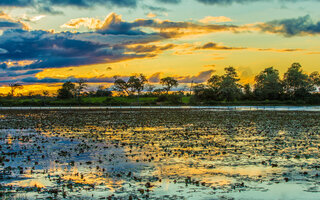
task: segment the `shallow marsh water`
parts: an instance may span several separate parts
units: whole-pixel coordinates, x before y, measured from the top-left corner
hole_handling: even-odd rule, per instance
[[[320,193],[320,121],[320,112],[286,111],[217,111],[189,109],[180,110],[126,110],[122,109],[109,111],[89,110],[60,110],[0,111],[0,198],[33,199],[39,198],[64,199],[266,199],[319,199]]]

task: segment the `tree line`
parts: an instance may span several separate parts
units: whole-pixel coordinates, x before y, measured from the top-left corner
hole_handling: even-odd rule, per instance
[[[226,67],[224,75],[219,75],[215,74],[210,77],[205,84],[191,84],[191,88],[184,88],[174,92],[171,89],[178,88],[179,82],[173,77],[167,77],[160,79],[161,88],[157,88],[153,85],[149,83],[145,75],[134,75],[125,80],[116,76],[114,78],[114,83],[111,88],[107,88],[100,86],[94,91],[87,92],[88,85],[86,79],[79,79],[74,83],[70,81],[65,82],[57,92],[57,99],[69,99],[73,98],[81,100],[82,96],[103,97],[109,97],[115,94],[111,91],[115,91],[117,95],[128,96],[153,96],[163,100],[172,100],[177,103],[181,102],[181,97],[186,95],[190,96],[193,103],[227,102],[242,101],[283,101],[288,100],[297,101],[301,100],[310,103],[320,103],[320,93],[314,93],[316,87],[320,87],[320,77],[319,72],[315,71],[310,74],[305,73],[299,63],[293,63],[284,74],[281,78],[278,70],[272,67],[266,68],[255,76],[253,85],[248,84],[242,85],[238,74],[234,67]],[[14,96],[15,91],[24,87],[19,84],[10,84],[11,90],[8,96]]]
[[[236,71],[233,67],[229,67],[225,68],[225,74],[221,75],[214,75],[207,81],[207,85],[202,84],[195,86],[193,90],[195,97],[201,100],[229,101],[242,100],[254,100],[258,101],[265,100],[306,100],[312,98],[313,93],[320,84],[320,77],[319,72],[313,72],[309,75],[303,72],[301,65],[298,63],[293,63],[284,74],[282,80],[280,77],[279,72],[276,68],[270,67],[265,69],[255,76],[253,87],[249,84],[241,85],[239,82],[240,80]],[[317,98],[320,95],[316,94]]]
[[[302,70],[302,66],[298,63],[293,63],[284,74],[282,80],[280,77],[279,71],[273,67],[266,68],[257,75],[255,76],[253,85],[247,84],[244,85],[240,84],[240,79],[236,70],[234,67],[226,67],[224,75],[217,75],[215,74],[210,77],[206,84],[196,84],[191,86],[190,90],[193,91],[193,100],[198,101],[224,101],[229,102],[243,100],[259,101],[268,100],[305,100],[314,98],[318,99],[320,94],[314,94],[316,87],[320,87],[320,77],[319,72],[315,71],[309,75]],[[147,78],[142,74],[139,76],[132,76],[126,81],[122,79],[115,78],[114,86],[117,91],[125,93],[127,95],[140,95],[141,91],[145,90],[147,94],[159,95],[164,94],[169,94],[169,91],[174,87],[178,87],[179,84],[177,80],[172,77],[161,78],[160,82],[164,87],[159,89],[154,89],[154,86],[147,84]],[[185,91],[180,91],[180,94],[185,93]]]

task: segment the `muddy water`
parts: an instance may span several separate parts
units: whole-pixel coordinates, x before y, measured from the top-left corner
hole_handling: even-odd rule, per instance
[[[121,110],[107,111],[0,111],[0,197],[4,199],[31,199],[42,198],[67,199],[235,199],[318,199],[320,194],[320,161],[319,157],[320,137],[320,112],[285,111],[223,111],[215,112],[200,110]]]

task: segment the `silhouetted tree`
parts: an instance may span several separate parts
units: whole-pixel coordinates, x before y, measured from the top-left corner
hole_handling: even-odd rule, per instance
[[[62,86],[62,88],[58,90],[58,98],[62,99],[66,99],[73,98],[75,93],[75,84],[70,81],[65,82]]]
[[[225,67],[225,74],[221,76],[218,75],[214,75],[210,77],[207,82],[210,89],[211,90],[205,89],[207,94],[211,94],[208,96],[211,96],[212,100],[220,100],[233,101],[240,98],[241,94],[241,88],[242,86],[237,82],[240,80],[236,71],[235,68],[231,67],[227,67],[226,69]]]
[[[269,67],[264,70],[258,75],[255,78],[254,92],[256,97],[260,100],[267,100],[265,99],[274,100],[279,99],[281,94],[283,93],[283,87],[281,81],[279,77],[279,71],[273,68],[274,67]]]
[[[82,92],[86,89],[88,85],[87,84],[87,80],[85,79],[79,78],[81,79],[79,79],[76,81],[77,85],[75,88],[76,93],[77,97],[78,98],[79,98]]]
[[[251,84],[245,84],[243,88],[243,98],[247,100],[252,100],[254,97],[252,89],[250,85]]]
[[[115,76],[114,86],[117,91],[124,92],[129,96],[132,95],[136,92],[138,92],[139,95],[144,88],[145,84],[147,81],[146,77],[142,74],[139,75],[141,76],[131,76],[126,83],[126,80],[120,79]]]
[[[19,89],[23,89],[23,86],[21,84],[17,83],[11,83],[13,84],[9,84],[9,85],[11,89],[10,94],[8,95],[13,96],[15,95],[15,91]]]
[[[142,74],[141,73],[139,77],[137,76],[131,76],[128,81],[127,83],[129,88],[131,89],[131,93],[134,94],[136,92],[137,92],[139,96],[141,92],[144,89],[145,85],[145,84],[147,81],[146,77]]]
[[[103,86],[99,86],[97,90],[93,96],[100,97],[107,97],[112,96],[112,92],[107,89],[109,88],[104,88]]]
[[[35,96],[35,93],[32,91],[30,91],[27,93],[27,97],[31,98],[31,97]]]
[[[307,95],[311,93],[308,93],[313,90],[313,86],[310,80],[308,75],[302,71],[301,66],[299,63],[293,63],[292,65],[284,75],[284,77],[283,82],[286,93],[295,98],[303,98]]]
[[[126,81],[123,81],[125,80],[119,78],[116,76],[113,78],[115,79],[114,83],[114,87],[116,91],[123,92],[125,92],[128,96],[130,95],[129,86]]]
[[[194,86],[193,87],[193,92],[194,94],[193,103],[197,103],[199,101],[207,101],[218,100],[217,91],[210,86],[209,86],[202,84],[198,84]]]
[[[219,93],[222,80],[222,76],[217,75],[213,75],[208,79],[207,83],[209,87],[210,88],[203,87],[201,85],[197,85],[197,86],[194,91],[197,91],[198,89],[198,94],[201,94],[201,87],[204,89],[205,93],[203,93],[206,98],[211,98],[211,100],[219,100]]]
[[[43,90],[42,93],[43,98],[44,97],[48,97],[49,96],[49,92],[47,90]]]
[[[160,81],[160,82],[164,87],[165,85],[164,89],[165,89],[167,94],[168,94],[170,90],[174,87],[178,87],[178,85],[179,85],[177,80],[172,77],[165,77],[167,78],[162,78]]]
[[[316,72],[312,72],[309,77],[311,81],[314,86],[320,86],[320,75],[318,71],[314,71]]]
[[[231,67],[227,67],[226,69],[225,67],[225,74],[221,77],[221,81],[219,85],[219,95],[223,100],[232,101],[236,100],[237,99],[241,96],[241,88],[242,86],[237,82],[240,80],[236,71],[235,68]]]

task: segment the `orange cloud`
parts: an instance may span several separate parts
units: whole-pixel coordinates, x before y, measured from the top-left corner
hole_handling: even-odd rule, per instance
[[[98,19],[92,18],[78,18],[76,19],[72,19],[68,22],[62,25],[61,24],[61,28],[79,29],[81,26],[86,27],[90,29],[98,29],[102,27],[104,22]]]
[[[147,17],[149,18],[153,18],[157,17],[157,15],[153,13],[149,12],[151,13],[148,13]]]
[[[121,15],[117,15],[116,13],[110,13],[103,21],[99,19],[91,18],[82,18],[72,19],[60,27],[64,28],[68,28],[79,29],[81,26],[104,33],[127,33],[131,32],[137,34],[142,32],[142,29],[148,28],[157,32],[161,36],[165,38],[176,38],[191,35],[207,34],[217,32],[227,31],[240,32],[245,28],[234,25],[228,25],[208,24],[189,22],[178,22],[166,20],[152,19],[137,19],[131,22],[127,22],[123,20]],[[221,17],[214,19],[220,21],[227,20],[227,18]],[[213,20],[213,18],[208,18],[205,20]]]
[[[267,48],[265,49],[256,49],[259,51],[265,51],[280,52],[291,52],[304,51],[304,49],[298,49],[300,48],[296,49],[279,49],[271,48]]]
[[[199,22],[207,24],[207,23],[214,22],[220,23],[221,22],[230,22],[233,20],[229,18],[224,16],[212,17],[214,16],[208,16],[204,18],[199,20]]]
[[[9,22],[14,23],[15,23],[17,27],[15,28],[21,28],[26,30],[30,30],[31,28],[29,24],[25,22],[21,21],[21,19],[17,19],[9,15],[2,11],[0,11],[0,19],[2,19]]]
[[[172,44],[167,44],[162,46],[152,45],[135,45],[127,46],[128,49],[133,51],[137,53],[155,53],[157,54],[162,52],[163,51],[175,48],[178,45]]]

